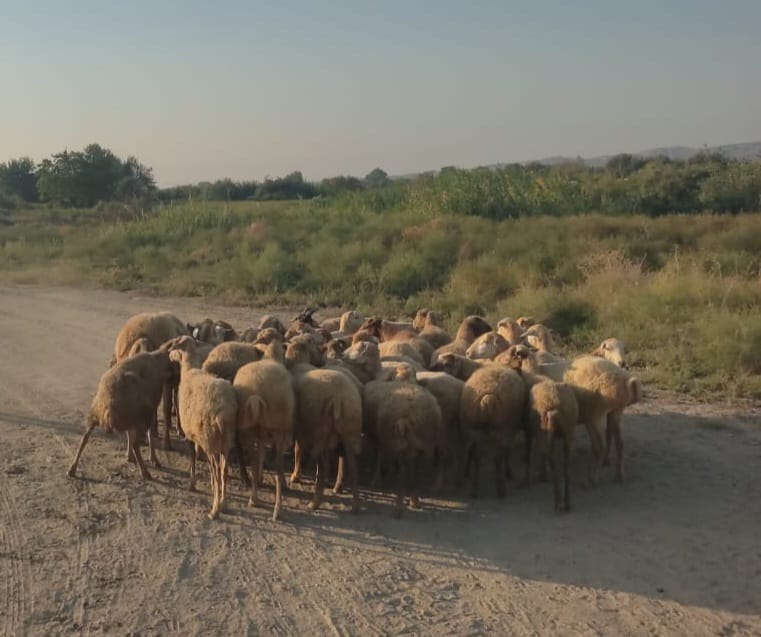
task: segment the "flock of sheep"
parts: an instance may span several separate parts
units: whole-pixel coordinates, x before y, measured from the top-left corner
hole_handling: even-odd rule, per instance
[[[454,339],[443,329],[437,312],[421,309],[410,324],[363,317],[355,310],[317,324],[308,308],[286,326],[275,316],[265,316],[257,327],[239,334],[226,322],[207,319],[196,325],[186,324],[169,312],[137,314],[129,319],[117,336],[111,367],[102,376],[88,416],[86,430],[67,475],[74,476],[83,450],[94,428],[127,433],[127,459],[136,462],[143,478],[151,478],[139,449],[146,436],[152,465],[160,466],[153,447],[158,434],[157,410],[163,403],[164,449],[170,449],[174,414],[178,434],[192,443],[189,489],[195,489],[197,458],[202,451],[208,461],[212,493],[211,520],[224,508],[228,462],[234,449],[243,482],[251,488],[250,505],[255,505],[268,449],[276,472],[273,520],[279,517],[285,480],[285,455],[294,448],[291,485],[300,478],[303,453],[318,462],[311,509],[319,507],[332,457],[339,455],[334,493],[341,492],[345,469],[352,486],[352,511],[359,511],[358,486],[361,465],[373,468],[372,486],[379,486],[386,468],[399,471],[395,515],[403,513],[407,494],[412,509],[420,506],[417,484],[421,472],[430,477],[433,491],[470,477],[472,497],[477,497],[481,462],[493,462],[497,496],[504,497],[506,478],[511,477],[510,452],[518,433],[525,435],[524,485],[539,471],[546,477],[548,468],[554,481],[554,505],[557,512],[569,511],[569,463],[577,425],[585,425],[593,451],[588,480],[594,484],[614,442],[616,451],[615,479],[623,480],[622,413],[642,396],[640,382],[626,370],[624,344],[609,338],[593,353],[566,360],[554,354],[552,332],[528,317],[500,319],[495,330],[479,315],[463,319]]]

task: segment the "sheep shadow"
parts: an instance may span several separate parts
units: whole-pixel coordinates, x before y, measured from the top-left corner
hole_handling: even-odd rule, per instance
[[[313,486],[313,471],[306,471],[303,483],[285,491],[280,522],[270,522],[273,498],[272,473],[267,471],[267,485],[261,489],[261,506],[252,509],[247,506],[249,492],[241,484],[233,464],[226,509],[216,526],[202,528],[201,533],[212,533],[221,528],[248,534],[255,532],[299,541],[305,530],[327,551],[350,545],[381,558],[406,560],[415,563],[507,574],[529,580],[613,591],[736,613],[761,614],[761,586],[757,584],[761,561],[757,536],[761,523],[761,483],[756,479],[761,458],[761,429],[749,419],[705,416],[647,409],[626,415],[624,422],[626,477],[624,484],[613,484],[610,469],[604,472],[599,487],[581,488],[590,456],[586,433],[579,429],[573,459],[572,513],[559,516],[553,512],[551,484],[539,482],[524,490],[511,481],[505,500],[495,499],[493,483],[485,472],[482,478],[480,500],[467,499],[463,490],[451,490],[434,497],[424,495],[422,511],[407,510],[401,519],[393,518],[393,481],[383,491],[361,487],[361,513],[349,513],[350,495],[347,489],[335,497],[327,486],[324,505],[315,513],[307,508]],[[163,468],[151,468],[155,481],[142,483],[133,467],[123,468],[117,480],[101,480],[106,485],[134,489],[147,497],[157,495],[197,512],[203,521],[210,497],[205,463],[199,463],[198,493],[187,492],[188,461],[185,447],[174,440],[175,452],[160,452]],[[101,481],[89,458],[100,455],[102,466],[125,467],[121,435],[104,447],[106,436],[100,436],[99,448],[86,451],[81,480]],[[0,413],[0,420],[78,436],[82,427],[66,422]],[[513,469],[519,475],[521,450],[517,447]]]
[[[487,476],[482,483],[483,498],[472,501],[455,492],[424,501],[423,511],[407,510],[401,520],[391,517],[393,494],[363,489],[361,514],[348,513],[348,494],[332,497],[335,504],[312,513],[291,492],[287,493],[280,525],[268,522],[269,506],[228,516],[227,523],[268,533],[294,535],[294,528],[307,529],[329,547],[351,543],[381,556],[431,564],[466,565],[470,569],[504,573],[532,580],[613,591],[736,613],[761,614],[761,585],[757,584],[761,563],[757,536],[761,523],[761,486],[756,478],[761,457],[761,431],[753,421],[660,412],[627,414],[624,433],[627,476],[623,484],[612,483],[612,470],[605,471],[598,487],[581,488],[590,456],[586,435],[580,430],[573,460],[572,513],[563,516],[553,513],[551,484],[538,482],[528,489],[519,489],[514,480],[504,501],[493,497]],[[303,485],[307,497],[311,483]]]

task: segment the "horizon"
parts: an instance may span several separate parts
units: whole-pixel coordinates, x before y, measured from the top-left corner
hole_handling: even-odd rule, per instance
[[[300,170],[310,182],[337,175],[364,175],[378,166],[393,176],[427,172],[448,165],[466,168],[563,156],[587,158],[678,146],[698,148],[753,142],[758,137],[761,87],[751,81],[761,45],[753,30],[761,18],[761,4],[740,0],[717,6],[707,1],[676,0],[666,7],[652,0],[628,7],[613,7],[601,0],[588,1],[584,10],[552,0],[542,7],[510,7],[484,1],[465,7],[453,2],[422,2],[412,6],[394,0],[383,4],[337,2],[324,9],[302,2],[257,9],[237,0],[228,0],[211,7],[168,0],[156,6],[143,0],[116,7],[83,0],[67,7],[45,0],[34,5],[11,1],[0,30],[0,69],[9,77],[0,132],[0,162],[25,155],[37,161],[68,148],[76,151],[93,142],[151,167],[160,188],[225,178],[258,181]]]

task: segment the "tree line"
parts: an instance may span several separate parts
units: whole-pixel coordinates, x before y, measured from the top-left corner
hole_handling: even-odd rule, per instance
[[[460,169],[451,166],[405,179],[392,179],[379,167],[362,177],[338,176],[311,183],[299,171],[262,181],[236,181],[229,179],[158,189],[151,170],[132,156],[124,160],[97,144],[90,144],[81,151],[64,150],[37,164],[29,158],[14,159],[0,165],[0,204],[48,202],[62,207],[90,207],[101,201],[169,202],[187,200],[221,201],[319,199],[337,206],[358,207],[378,211],[402,208],[431,215],[450,213],[500,219],[530,215],[567,215],[594,212],[614,215],[645,214],[653,216],[672,213],[761,211],[761,162],[730,160],[718,153],[701,153],[687,160],[671,160],[666,157],[643,158],[627,154],[615,155],[601,168],[590,167],[579,161],[550,166],[539,163]]]

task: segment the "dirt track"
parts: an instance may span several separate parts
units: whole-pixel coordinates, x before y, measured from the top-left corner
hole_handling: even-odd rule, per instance
[[[393,520],[388,496],[368,495],[358,517],[347,512],[348,496],[334,498],[316,515],[306,509],[306,495],[287,492],[281,523],[270,522],[270,507],[249,510],[234,473],[227,513],[217,523],[207,520],[209,483],[202,465],[198,494],[185,491],[187,460],[178,453],[159,453],[166,469],[153,471],[155,481],[143,484],[123,458],[124,438],[95,435],[82,457],[77,480],[64,475],[79,439],[85,410],[110,356],[115,334],[127,316],[138,311],[168,309],[189,320],[213,315],[245,328],[259,316],[242,308],[213,307],[194,300],[138,298],[114,292],[0,286],[0,580],[0,635],[103,634],[177,635],[214,634],[517,634],[666,634],[761,635],[761,424],[756,410],[741,413],[662,397],[647,400],[625,417],[627,480],[623,486],[611,483],[608,473],[597,489],[574,488],[572,514],[560,518],[552,513],[550,484],[538,484],[525,491],[511,485],[504,501],[495,500],[486,482],[484,500],[425,500],[425,509]],[[581,433],[574,463],[582,467],[587,459],[587,438]],[[269,505],[272,496],[269,487],[262,496]]]

